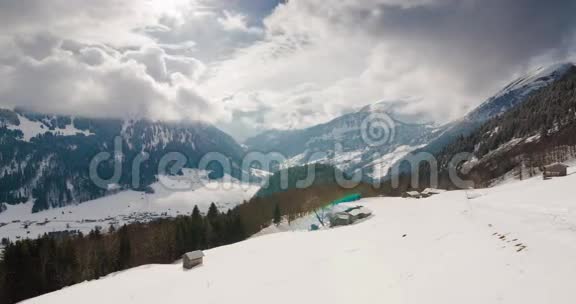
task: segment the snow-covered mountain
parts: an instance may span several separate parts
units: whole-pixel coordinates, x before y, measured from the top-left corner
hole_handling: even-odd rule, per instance
[[[0,111],[0,205],[31,202],[35,211],[76,204],[101,197],[123,189],[145,190],[147,186],[155,182],[157,178],[160,159],[169,152],[179,152],[187,158],[186,168],[197,168],[199,159],[209,152],[218,152],[224,154],[231,160],[233,169],[229,174],[238,176],[239,164],[244,152],[243,148],[228,135],[214,127],[204,123],[174,124],[142,120],[90,119],[75,117],[40,114],[17,109]],[[120,163],[122,168],[119,181],[108,188],[99,187],[90,179],[89,170],[91,162],[99,152],[107,152],[114,155],[98,166],[99,174],[103,179],[113,176],[115,163]],[[144,155],[148,153],[148,159],[143,161],[139,167],[140,171],[133,171],[133,161]],[[211,177],[215,178],[225,176],[223,170],[216,165]],[[121,145],[121,155],[115,155],[115,143],[119,141]],[[140,174],[133,177],[133,172]]]
[[[350,205],[363,205],[375,212],[372,217],[356,225],[310,232],[302,231],[271,234],[234,244],[205,251],[204,265],[187,271],[179,263],[164,265],[148,265],[113,274],[101,279],[82,283],[23,302],[36,304],[85,303],[134,303],[143,304],[199,302],[210,303],[227,303],[238,302],[287,304],[304,303],[521,303],[571,303],[574,298],[574,282],[576,278],[576,206],[574,185],[576,178],[574,174],[567,177],[544,181],[540,178],[503,185],[492,189],[452,191],[425,199],[381,198],[366,199]]]
[[[540,67],[529,73],[520,77],[509,84],[496,94],[485,101],[462,118],[446,125],[445,130],[442,135],[437,137],[419,151],[425,151],[435,154],[459,137],[468,135],[478,128],[485,122],[492,118],[502,114],[522,103],[526,98],[540,89],[546,87],[562,78],[574,65],[573,63],[561,63],[544,67]]]
[[[376,178],[384,176],[390,165],[408,153],[428,143],[442,133],[443,128],[419,120],[409,119],[384,103],[379,103],[362,108],[358,111],[343,115],[328,122],[304,129],[290,130],[271,130],[246,140],[245,144],[249,151],[272,152],[278,152],[285,156],[286,160],[282,166],[287,167],[299,166],[309,163],[321,163],[333,165],[346,172],[352,172],[358,169],[362,169],[364,175]]]
[[[557,162],[563,162],[576,158],[576,89],[576,67],[572,66],[567,70],[562,70],[562,77],[525,95],[521,102],[499,115],[493,117],[480,125],[466,136],[461,136],[444,147],[436,156],[441,166],[445,167],[453,155],[464,152],[472,155],[472,159],[465,164],[470,176],[474,178],[480,186],[488,186],[507,176],[514,175],[518,178],[525,178],[540,173],[542,167]]]
[[[530,95],[558,81],[575,65],[571,63],[563,63],[539,68],[515,80],[462,118],[439,127],[429,123],[424,123],[419,119],[408,118],[386,103],[379,103],[365,107],[358,111],[344,115],[326,123],[303,129],[291,130],[270,130],[246,140],[247,150],[265,152],[279,152],[286,157],[283,167],[289,167],[312,163],[325,163],[333,165],[346,172],[351,172],[361,169],[365,176],[377,179],[387,175],[392,166],[402,161],[409,153],[422,151],[436,154],[461,136],[469,135],[490,119],[504,113],[520,104]],[[377,145],[371,145],[365,136],[383,136],[389,140]],[[373,118],[383,120],[384,130],[375,130],[368,124]]]
[[[41,114],[18,110],[0,110],[0,211],[5,210],[6,204],[33,203],[33,212],[97,199],[110,193],[110,189],[103,189],[90,182],[88,169],[90,162],[96,154],[103,151],[113,153],[115,138],[120,138],[122,147],[122,174],[118,183],[112,190],[133,188],[132,161],[144,152],[150,155],[140,168],[138,190],[142,190],[156,181],[158,163],[166,152],[181,152],[188,158],[187,167],[195,169],[200,158],[208,152],[219,152],[229,157],[232,162],[232,176],[240,176],[239,165],[245,150],[229,136],[216,128],[203,123],[175,124],[138,120],[91,119]],[[285,156],[284,168],[311,163],[324,163],[333,165],[348,173],[362,168],[364,175],[377,179],[386,175],[390,167],[404,158],[409,152],[424,151],[436,154],[461,136],[471,134],[489,120],[515,108],[530,96],[558,81],[574,66],[570,62],[539,69],[512,82],[501,91],[461,119],[441,127],[403,116],[400,112],[381,103],[369,106],[334,119],[326,123],[300,130],[268,131],[247,140],[246,145],[249,151],[279,152]],[[111,160],[98,167],[102,176],[112,176],[115,163]],[[221,177],[225,173],[216,166],[212,177]]]

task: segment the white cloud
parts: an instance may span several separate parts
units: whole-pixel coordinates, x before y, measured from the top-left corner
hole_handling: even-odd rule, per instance
[[[247,23],[247,17],[239,13],[230,12],[224,9],[223,14],[225,16],[217,18],[218,23],[226,30],[230,31],[253,32],[259,34],[263,31],[259,28],[255,27],[249,27]]]
[[[140,115],[156,119],[202,119],[211,121],[242,138],[266,128],[299,128],[325,121],[369,103],[385,100],[405,106],[405,111],[427,113],[431,118],[441,121],[457,117],[495,91],[513,77],[534,65],[567,58],[574,55],[574,1],[560,0],[553,5],[539,0],[363,0],[291,0],[274,7],[280,1],[168,0],[92,0],[78,1],[56,0],[0,0],[0,78],[0,106],[27,106],[38,110],[96,116]]]
[[[194,73],[193,63],[186,61],[179,61],[172,56],[163,57],[164,53],[157,49],[143,49],[136,52],[132,51],[123,53],[117,52],[110,54],[98,47],[89,46],[79,50],[77,54],[60,48],[54,49],[50,55],[40,60],[27,56],[18,57],[17,60],[0,60],[0,76],[4,84],[0,89],[3,105],[25,107],[48,113],[58,113],[73,114],[94,117],[119,117],[133,116],[164,120],[173,120],[190,119],[199,120],[212,119],[219,115],[217,108],[197,92],[197,84],[183,72],[189,69]]]
[[[193,0],[88,0],[79,1],[57,0],[21,0],[17,1],[9,0],[0,0],[0,25],[3,35],[32,34],[39,32],[49,31],[58,36],[68,39],[94,43],[106,43],[121,46],[148,43],[152,40],[134,30],[136,29],[158,26],[158,19],[164,16],[178,17],[182,11],[194,9],[200,4]]]
[[[110,0],[73,2],[54,0],[48,5],[47,1],[25,0],[18,3],[5,0],[0,0],[0,18],[0,24],[3,28],[0,38],[0,76],[3,80],[0,90],[0,106],[9,107],[19,106],[42,112],[71,114],[95,117],[121,117],[134,116],[165,120],[204,120],[212,122],[223,119],[227,116],[219,107],[199,92],[198,83],[206,71],[206,64],[186,53],[187,48],[195,47],[195,41],[176,41],[171,45],[156,41],[157,37],[147,34],[151,30],[177,31],[163,24],[163,20],[173,20],[173,26],[186,23],[180,18],[185,14],[206,11],[195,2],[182,0],[162,1],[135,0],[123,1]],[[215,16],[212,23],[218,24]]]
[[[324,121],[353,108],[381,100],[401,103],[409,111],[428,114],[430,118],[442,122],[458,117],[496,91],[516,75],[539,64],[565,59],[568,46],[565,39],[574,33],[575,25],[569,12],[574,2],[564,1],[557,6],[532,0],[521,4],[516,1],[503,2],[494,0],[483,1],[427,0],[403,1],[390,0],[344,1],[294,0],[280,6],[265,21],[266,39],[237,51],[233,57],[214,66],[207,81],[203,85],[214,99],[225,98],[229,108],[237,111],[236,115],[258,126],[282,128],[304,127]],[[241,111],[246,107],[261,109],[260,113]],[[530,22],[534,16],[538,16],[538,22]]]

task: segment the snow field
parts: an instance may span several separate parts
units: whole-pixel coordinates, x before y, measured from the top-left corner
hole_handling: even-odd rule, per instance
[[[572,303],[576,298],[574,283],[576,279],[576,190],[573,186],[576,179],[576,173],[567,177],[544,181],[539,178],[482,190],[446,192],[426,199],[378,198],[366,199],[349,205],[363,205],[374,211],[374,217],[355,225],[313,232],[289,232],[269,234],[239,243],[206,251],[204,266],[188,271],[182,270],[181,265],[149,265],[111,275],[106,278],[80,284],[30,300],[26,303],[188,303],[192,301],[204,303],[381,303]]]

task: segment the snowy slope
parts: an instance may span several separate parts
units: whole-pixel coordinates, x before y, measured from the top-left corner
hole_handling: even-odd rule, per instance
[[[483,190],[447,192],[427,199],[377,198],[360,201],[374,212],[375,216],[357,225],[314,232],[288,232],[267,235],[236,244],[207,251],[204,266],[184,272],[180,265],[150,265],[115,274],[100,280],[87,282],[27,301],[27,303],[191,303],[297,303],[489,303],[572,303],[576,297],[574,286],[576,279],[576,190],[573,186],[576,181],[576,175],[545,181],[538,178]]]
[[[155,193],[151,194],[129,190],[80,204],[67,206],[62,208],[52,209],[32,214],[32,202],[18,205],[8,205],[6,211],[0,214],[0,238],[8,237],[12,240],[28,237],[33,238],[48,232],[68,230],[79,230],[86,233],[98,226],[107,229],[111,225],[117,226],[137,221],[148,221],[162,217],[172,217],[182,214],[190,214],[196,204],[202,212],[206,212],[213,201],[221,211],[226,211],[251,198],[259,188],[256,184],[245,184],[228,176],[219,180],[209,180],[205,174],[198,174],[198,170],[187,169],[185,175],[181,177],[161,177],[159,182],[152,185]]]
[[[71,136],[81,134],[87,136],[94,135],[90,131],[84,130],[80,130],[74,127],[74,123],[67,124],[64,128],[55,128],[54,130],[50,130],[48,126],[44,123],[40,121],[33,121],[24,116],[17,114],[17,117],[19,121],[19,125],[6,124],[7,129],[12,130],[17,130],[21,131],[23,135],[22,140],[29,142],[33,138],[43,134],[50,133],[54,135],[61,136]]]

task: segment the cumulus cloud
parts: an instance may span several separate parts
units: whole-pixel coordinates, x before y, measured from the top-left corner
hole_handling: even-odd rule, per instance
[[[171,53],[195,57],[203,61],[213,61],[228,57],[236,49],[249,46],[258,41],[262,40],[264,33],[262,28],[249,25],[247,17],[241,13],[225,10],[221,11],[203,8],[205,9],[191,9],[178,16],[165,16],[158,21],[164,28],[149,28],[144,32],[149,36],[155,39],[159,44],[167,46],[167,50]]]
[[[142,115],[157,119],[208,119],[241,139],[266,128],[301,128],[325,121],[373,102],[384,100],[401,106],[404,112],[423,114],[439,122],[459,117],[517,76],[537,66],[574,58],[576,20],[571,16],[576,9],[576,2],[569,0],[542,1],[532,0],[297,0],[287,1],[273,0],[236,1],[222,0],[88,0],[82,1],[0,0],[0,48],[0,77],[7,80],[0,83],[0,105],[26,105],[37,109],[104,116],[108,113]]]
[[[464,0],[425,0],[403,1],[394,0],[340,1],[302,0],[288,2],[278,7],[271,16],[265,19],[266,39],[239,51],[230,59],[219,63],[215,68],[214,77],[207,82],[211,92],[222,92],[231,108],[241,109],[259,100],[268,115],[252,114],[256,125],[281,128],[303,127],[326,120],[357,107],[384,99],[404,105],[408,111],[426,113],[431,119],[441,122],[458,117],[496,91],[516,76],[536,66],[566,59],[573,53],[575,24],[572,14],[576,9],[576,1],[558,1],[553,3],[533,0]],[[253,96],[269,96],[248,101],[236,92],[247,92]],[[238,111],[246,119],[252,115]]]
[[[79,115],[91,117],[143,117],[162,120],[177,120],[186,119],[203,120],[211,115],[218,115],[218,109],[197,92],[196,84],[182,71],[191,70],[188,75],[193,75],[196,62],[179,61],[172,56],[167,55],[158,49],[145,49],[124,52],[112,51],[96,46],[87,46],[74,52],[60,48],[53,48],[50,54],[39,59],[27,55],[23,52],[20,57],[0,59],[0,78],[4,80],[0,90],[3,105],[14,107],[18,106],[48,113],[59,113]]]
[[[79,115],[93,117],[141,117],[164,120],[203,120],[214,122],[227,116],[215,103],[205,98],[197,84],[206,71],[206,65],[195,57],[178,54],[168,54],[173,50],[146,33],[151,28],[173,30],[161,24],[164,19],[178,20],[182,13],[200,10],[196,2],[185,0],[155,1],[136,0],[122,1],[109,0],[95,1],[46,1],[24,0],[19,2],[0,0],[0,25],[3,29],[0,35],[0,46],[3,51],[0,55],[0,76],[3,81],[0,87],[0,107],[23,107],[42,112]],[[194,42],[177,41],[173,46],[182,49]]]
[[[138,0],[117,1],[113,0],[97,0],[77,1],[55,0],[50,1],[38,0],[24,0],[18,1],[0,0],[0,25],[3,35],[33,34],[42,31],[49,30],[57,35],[71,39],[81,39],[85,41],[106,41],[114,44],[141,43],[147,40],[144,36],[134,34],[131,30],[154,22],[156,13],[151,8],[144,5],[146,1]]]

